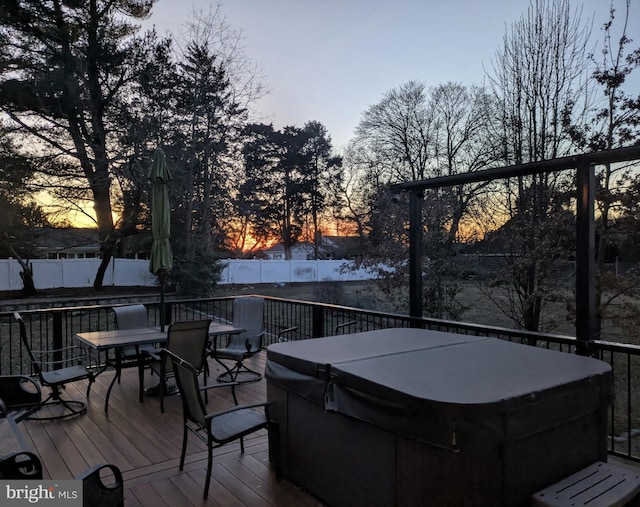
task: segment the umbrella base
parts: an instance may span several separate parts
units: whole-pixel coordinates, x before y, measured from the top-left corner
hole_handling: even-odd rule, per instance
[[[160,384],[145,389],[145,395],[152,397],[157,397],[161,395],[164,396],[169,396],[177,394],[178,390],[177,386],[173,385],[163,385],[161,382]],[[161,394],[161,389],[165,389]]]

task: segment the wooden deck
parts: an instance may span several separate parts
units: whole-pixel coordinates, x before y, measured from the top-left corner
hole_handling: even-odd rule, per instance
[[[245,454],[240,453],[239,442],[230,443],[214,450],[212,478],[208,500],[201,499],[206,475],[206,448],[199,439],[190,434],[184,471],[178,470],[182,432],[182,410],[179,396],[165,398],[165,414],[160,414],[159,399],[147,397],[141,405],[138,401],[137,369],[131,368],[123,371],[122,383],[112,389],[108,417],[104,413],[104,397],[114,372],[109,371],[99,375],[91,391],[87,413],[66,420],[46,421],[24,421],[19,425],[29,446],[33,448],[42,460],[45,478],[69,479],[79,475],[91,466],[102,463],[113,463],[123,472],[125,491],[125,506],[177,506],[200,505],[229,507],[236,506],[281,506],[320,507],[324,504],[285,479],[278,481],[268,459],[268,438],[265,430],[245,438]],[[264,380],[257,383],[245,384],[237,388],[238,401],[242,404],[266,401],[266,384]],[[222,410],[233,404],[229,387],[210,391],[208,407],[213,411]],[[66,397],[84,400],[87,383],[82,382],[67,387]],[[260,371],[264,370],[265,352],[250,360],[249,364]],[[212,380],[221,372],[220,365],[209,359]],[[156,386],[158,378],[147,373],[145,386]],[[637,468],[637,465],[610,457],[610,461]]]
[[[231,443],[214,450],[214,460],[209,497],[206,503],[202,498],[206,469],[206,446],[194,436],[190,435],[185,467],[181,473],[178,468],[182,435],[182,407],[178,396],[165,398],[165,414],[160,414],[159,399],[146,397],[143,404],[138,402],[137,369],[131,368],[123,371],[123,381],[112,389],[108,417],[104,412],[104,397],[114,372],[108,371],[98,376],[92,388],[87,413],[73,418],[53,421],[24,421],[20,425],[28,445],[33,446],[43,463],[45,478],[71,479],[95,464],[110,463],[119,467],[124,476],[125,506],[184,506],[188,505],[253,506],[321,506],[320,502],[284,479],[277,481],[274,470],[269,463],[267,434],[264,430],[245,438],[245,453],[241,454],[238,442]],[[246,404],[266,401],[266,385],[264,381],[239,386],[236,391],[239,403]],[[230,388],[210,390],[208,407],[214,412],[233,405]],[[64,396],[84,400],[87,383],[79,382],[77,387],[69,385]],[[263,370],[265,353],[252,358],[254,367]],[[222,371],[217,363],[210,359],[211,380]],[[146,386],[156,385],[158,378],[149,374],[144,381]]]

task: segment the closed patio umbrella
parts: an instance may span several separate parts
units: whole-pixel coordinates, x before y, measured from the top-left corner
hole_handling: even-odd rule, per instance
[[[149,271],[159,277],[161,292],[160,308],[161,330],[164,331],[165,317],[165,275],[172,270],[173,258],[170,240],[170,209],[167,184],[171,179],[171,175],[168,169],[164,152],[160,149],[156,149],[148,176],[153,185],[152,204],[152,223],[153,243],[150,256]]]

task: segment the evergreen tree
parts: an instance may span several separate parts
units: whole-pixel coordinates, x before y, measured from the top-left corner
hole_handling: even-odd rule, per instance
[[[118,239],[114,226],[112,202],[112,163],[118,156],[118,147],[113,144],[113,124],[109,119],[118,102],[127,99],[123,95],[128,84],[145,70],[145,52],[140,40],[133,38],[137,28],[128,20],[145,18],[149,13],[155,0],[84,0],[73,2],[58,0],[25,0],[5,2],[0,12],[1,43],[0,48],[0,109],[12,123],[17,135],[29,137],[35,152],[42,153],[40,166],[51,178],[64,179],[57,188],[74,198],[85,197],[92,201],[101,243],[102,261],[94,282],[94,288],[101,288],[104,274]],[[67,161],[64,175],[51,162]]]

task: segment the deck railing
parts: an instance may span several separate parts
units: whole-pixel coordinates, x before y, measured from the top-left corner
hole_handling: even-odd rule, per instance
[[[277,341],[279,331],[296,326],[295,331],[286,335],[286,340],[301,340],[332,335],[396,327],[415,327],[478,336],[494,337],[511,341],[575,354],[579,345],[573,337],[426,318],[415,318],[405,315],[367,310],[343,306],[264,296],[266,337],[265,346]],[[640,346],[596,341],[589,344],[589,354],[610,364],[613,371],[614,397],[609,416],[609,453],[628,459],[640,462],[640,448],[634,444],[635,435],[640,432]],[[93,305],[22,311],[34,349],[43,350],[73,345],[76,332],[115,329],[113,305]],[[165,323],[207,317],[222,321],[230,321],[234,296],[218,298],[173,300],[165,305]],[[20,343],[19,330],[12,313],[0,313],[0,375],[33,373]],[[151,325],[160,325],[159,303],[147,304]]]

